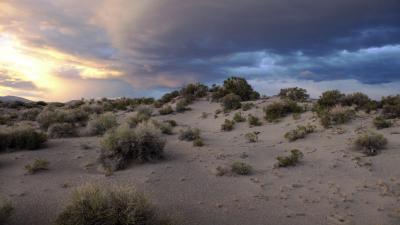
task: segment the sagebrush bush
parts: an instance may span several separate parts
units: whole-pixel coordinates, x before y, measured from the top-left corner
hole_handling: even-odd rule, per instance
[[[345,106],[356,106],[357,109],[364,109],[367,107],[371,100],[366,94],[360,92],[356,92],[356,93],[349,94],[344,97],[343,98],[341,104]]]
[[[392,122],[388,120],[381,116],[377,116],[379,117],[374,118],[373,122],[374,126],[378,129],[382,129],[387,128],[392,126]]]
[[[243,162],[235,162],[231,164],[231,172],[232,172],[238,175],[247,175],[251,173],[252,169],[253,168],[249,165]]]
[[[209,91],[211,91],[211,95],[212,101],[216,102],[218,101],[225,96],[231,93],[223,87],[217,86],[216,86]]]
[[[144,105],[139,105],[135,110],[137,113],[137,115],[141,115],[139,116],[150,118],[152,115],[153,111],[151,107]]]
[[[382,112],[385,118],[391,119],[400,118],[400,95],[395,95],[397,96],[390,96],[382,98],[381,105],[382,103],[383,112]]]
[[[92,135],[102,135],[109,130],[114,128],[119,125],[118,124],[117,119],[114,113],[110,112],[106,112],[106,113],[99,115],[94,115],[90,121],[88,123],[87,129],[89,134]]]
[[[379,134],[372,132],[368,132],[358,137],[355,142],[356,147],[362,150],[366,155],[371,156],[375,155],[386,146],[388,142],[386,138],[381,134]]]
[[[62,138],[75,137],[78,135],[76,129],[74,125],[69,123],[54,123],[56,124],[52,124],[48,129],[48,137],[51,138]]]
[[[221,106],[222,106],[224,111],[227,112],[233,110],[239,109],[241,106],[241,100],[240,96],[236,95],[231,93],[225,96],[221,99]]]
[[[249,114],[247,120],[250,127],[255,126],[261,126],[262,124],[262,123],[258,117],[254,116],[251,114]]]
[[[188,103],[186,99],[182,99],[180,100],[176,103],[176,107],[175,108],[176,112],[183,112],[189,110],[188,106],[187,108],[188,104]]]
[[[342,103],[343,100],[345,96],[344,94],[337,90],[332,90],[322,93],[322,95],[319,99],[318,98],[317,105],[321,108],[329,108]]]
[[[134,128],[130,128],[129,126],[125,125],[120,126],[116,129],[106,133],[101,140],[101,150],[100,161],[106,169],[113,171],[117,170],[124,169],[131,160],[136,160],[140,162],[145,162],[160,159],[162,159],[164,155],[165,140],[161,138],[161,133],[152,122],[144,122],[139,124]]]
[[[164,94],[159,101],[163,104],[171,102],[174,98],[178,97],[180,93],[178,92],[180,91],[172,91],[172,92]]]
[[[164,122],[169,124],[173,127],[176,127],[177,126],[177,122],[174,120],[164,120]]]
[[[255,100],[259,98],[260,94],[257,92],[253,90],[253,89],[244,78],[238,77],[230,77],[224,81],[223,86],[226,91],[233,94],[238,95],[241,99],[243,101]]]
[[[277,166],[280,167],[294,166],[295,165],[299,162],[302,157],[303,159],[303,154],[300,150],[296,149],[292,149],[291,152],[290,156],[278,156],[277,158],[278,162]]]
[[[282,99],[294,101],[298,101],[302,102],[307,100],[309,97],[308,93],[307,95],[307,90],[302,88],[296,87],[292,87],[294,88],[287,88],[281,89],[279,95]]]
[[[230,131],[234,129],[235,122],[228,119],[225,119],[224,123],[221,126],[221,130],[224,131]]]
[[[239,112],[236,112],[234,115],[233,120],[238,123],[243,122],[247,121],[246,120],[246,118],[242,116],[243,115]]]
[[[14,150],[23,150],[21,149],[34,150],[38,149],[47,141],[47,136],[45,133],[37,131],[33,128],[29,126],[18,126],[12,127],[4,128],[0,130],[0,151],[9,150],[13,151]]]
[[[159,111],[160,115],[167,115],[172,113],[173,111],[172,107],[170,105],[162,107]]]
[[[279,119],[288,115],[292,113],[300,113],[304,111],[303,107],[299,106],[296,102],[290,101],[281,101],[279,102],[274,102],[267,106],[263,108],[263,109],[265,113],[265,119],[270,122],[275,122],[279,120]]]
[[[3,199],[0,199],[0,225],[6,225],[10,218],[13,214],[14,212],[14,208],[11,202],[7,201]]]
[[[202,138],[199,137],[194,140],[193,141],[193,146],[197,147],[201,147],[204,146],[204,142]]]
[[[242,102],[241,107],[243,111],[247,111],[253,108],[254,107],[254,103],[243,103]]]
[[[32,109],[28,109],[21,112],[20,119],[21,120],[36,121],[37,116],[40,114],[41,110],[42,109],[34,108]]]
[[[170,135],[174,133],[172,131],[173,129],[173,128],[171,124],[167,122],[161,122],[154,120],[153,121],[154,125],[160,129],[161,133]]]
[[[191,128],[189,127],[185,129],[180,131],[179,138],[179,140],[192,141],[198,138],[200,138],[200,130],[196,128]]]
[[[76,123],[80,125],[84,125],[87,121],[89,118],[89,114],[83,110],[79,108],[73,109],[63,110],[65,109],[52,109],[52,107],[48,107],[48,108],[43,110],[37,117],[36,119],[40,126],[44,129],[48,129],[49,126],[55,123]]]
[[[297,128],[288,132],[283,136],[291,142],[302,138],[304,138],[309,134],[314,132],[316,127],[310,124],[308,124],[305,126],[299,125]]]
[[[249,143],[253,143],[258,142],[258,136],[260,132],[249,132],[251,133],[246,133],[245,136],[246,139]]]
[[[332,125],[337,125],[346,123],[350,121],[355,115],[355,111],[350,107],[345,107],[340,105],[336,105],[328,110],[324,110],[319,113],[320,118],[321,120],[321,124],[326,128],[330,127]]]
[[[168,219],[162,218],[153,205],[145,198],[143,194],[137,192],[131,188],[120,188],[122,187],[105,188],[102,186],[92,184],[83,186],[75,190],[65,208],[58,216],[55,223],[57,225],[172,225],[172,222]]]
[[[199,98],[206,96],[208,91],[208,87],[200,83],[192,83],[187,85],[180,90],[180,94],[182,97],[194,100],[194,99]]]
[[[28,174],[35,174],[36,172],[48,170],[49,164],[50,164],[47,160],[43,159],[35,159],[33,163],[25,165],[25,170],[26,170]]]

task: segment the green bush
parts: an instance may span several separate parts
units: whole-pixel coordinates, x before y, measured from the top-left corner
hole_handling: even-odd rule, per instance
[[[103,137],[101,141],[101,150],[100,161],[107,170],[113,171],[123,169],[126,167],[130,160],[136,160],[141,162],[145,162],[158,159],[162,159],[164,154],[163,150],[165,145],[165,140],[162,139],[160,131],[155,127],[154,123],[144,122],[137,125],[137,127],[133,129],[126,125],[123,125],[114,130],[107,132]]]
[[[38,115],[36,119],[40,126],[44,129],[48,129],[52,124],[57,123],[77,123],[80,125],[84,125],[87,121],[89,118],[89,114],[83,110],[79,108],[73,109],[64,110],[62,109],[52,109],[52,107],[48,107],[48,108],[44,110]]]
[[[265,113],[265,119],[270,122],[274,122],[279,121],[279,119],[288,115],[292,113],[300,113],[304,111],[303,107],[299,106],[296,102],[290,101],[282,101],[280,102],[274,102],[263,109]]]
[[[247,83],[246,79],[239,77],[229,77],[229,78],[225,80],[223,86],[226,91],[227,89],[227,92],[232,93],[239,96],[240,97],[242,101],[256,100],[260,97],[259,93],[254,91],[252,87]]]
[[[307,95],[307,90],[302,88],[296,87],[292,87],[294,88],[289,88],[281,89],[279,95],[282,99],[294,101],[298,101],[302,102],[306,101],[309,97],[308,93]]]
[[[106,112],[106,113],[100,115],[96,115],[92,117],[92,118],[89,122],[87,127],[89,135],[102,135],[109,130],[114,128],[118,126],[117,119],[114,113],[110,112]]]
[[[278,162],[277,166],[280,167],[282,167],[293,166],[297,164],[302,157],[303,159],[303,153],[297,149],[293,149],[292,151],[291,149],[291,155],[289,156],[278,156],[277,158]]]
[[[173,111],[172,107],[168,105],[169,106],[165,106],[159,110],[160,115],[167,115],[172,113]]]
[[[231,164],[231,172],[232,172],[238,175],[249,175],[252,171],[252,167],[249,165],[243,162],[235,162]]]
[[[261,126],[262,124],[262,123],[258,117],[254,116],[251,114],[249,114],[247,120],[250,127],[255,126]]]
[[[171,102],[174,98],[178,97],[180,93],[178,92],[180,91],[173,91],[169,93],[164,94],[161,98],[160,101],[163,104]]]
[[[314,132],[316,127],[310,124],[305,125],[307,126],[303,126],[301,125],[297,127],[297,128],[286,133],[284,137],[290,141],[295,141],[299,139],[304,138],[308,135],[306,134],[312,133]]]
[[[386,138],[381,134],[373,133],[374,132],[370,132],[362,135],[357,138],[355,142],[356,147],[363,150],[364,153],[369,156],[377,155],[380,150],[381,150],[386,146],[388,142]]]
[[[199,137],[194,140],[193,141],[193,146],[197,147],[201,147],[204,146],[204,142],[202,138]]]
[[[7,223],[14,212],[14,208],[12,204],[8,201],[0,199],[0,224],[3,225],[7,224]]]
[[[246,120],[246,118],[242,116],[243,115],[239,112],[236,112],[234,115],[233,120],[238,123],[243,122],[247,121]]]
[[[225,96],[231,93],[223,87],[217,86],[210,90],[212,92],[211,95],[212,101],[218,101]]]
[[[319,114],[321,120],[321,124],[326,128],[330,127],[332,125],[337,125],[346,123],[352,119],[355,115],[355,111],[352,108],[348,107],[344,107],[340,105],[336,105],[335,107],[331,108],[328,110],[321,111]]]
[[[73,124],[67,123],[54,123],[56,124],[52,124],[48,129],[48,137],[51,138],[62,138],[75,137],[77,136],[77,132],[75,127]]]
[[[240,96],[233,94],[229,94],[225,96],[221,99],[221,106],[222,106],[224,111],[227,112],[233,110],[239,109],[241,106],[241,100]]]
[[[161,122],[154,120],[153,121],[154,125],[160,129],[161,133],[169,135],[173,134],[172,130],[173,128],[171,124],[167,122]]]
[[[381,105],[382,103],[383,112],[382,112],[385,117],[389,119],[400,118],[400,95],[395,95],[397,96],[390,96],[382,98]]]
[[[258,136],[260,132],[249,132],[251,133],[247,133],[246,132],[245,137],[249,143],[253,143],[258,142]]]
[[[120,188],[122,187],[107,188],[97,185],[86,185],[74,191],[70,200],[63,211],[58,216],[55,223],[57,225],[172,225],[171,221],[161,217],[154,206],[150,204],[148,200],[141,194],[130,188]]]
[[[392,124],[388,119],[387,121],[384,117],[380,116],[377,116],[379,117],[376,117],[373,121],[374,126],[378,129],[382,129],[387,128],[392,126]]]
[[[29,164],[25,165],[25,170],[26,170],[28,174],[35,174],[36,172],[48,170],[49,162],[47,160],[41,159],[35,159],[35,161],[31,164]]]
[[[182,97],[194,100],[194,99],[199,98],[206,96],[208,91],[208,87],[200,83],[196,83],[194,84],[192,83],[187,85],[180,90],[180,94]]]
[[[339,91],[337,90],[331,90],[323,93],[322,92],[322,96],[318,99],[317,104],[320,108],[324,109],[325,108],[329,108],[342,103],[342,102],[345,97],[346,96]]]
[[[342,105],[347,106],[356,106],[357,109],[366,109],[368,106],[371,100],[366,94],[360,92],[356,92],[356,93],[349,94],[344,97],[342,101]]]
[[[179,140],[192,141],[200,137],[200,130],[196,128],[191,128],[189,127],[184,130],[181,130],[179,136]]]
[[[235,122],[227,119],[226,118],[224,122],[221,126],[221,130],[224,131],[230,131],[234,129]]]
[[[9,150],[20,150],[24,149],[33,150],[40,148],[45,141],[46,143],[47,137],[45,133],[36,131],[34,128],[27,126],[18,126],[16,127],[12,127],[4,128],[0,130],[0,151]]]

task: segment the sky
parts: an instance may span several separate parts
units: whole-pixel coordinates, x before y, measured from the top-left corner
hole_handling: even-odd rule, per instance
[[[220,82],[232,75],[245,77],[261,94],[274,95],[282,88],[297,86],[305,88],[316,98],[325,90],[338,89],[346,93],[362,91],[377,99],[383,95],[400,94],[400,0],[200,0],[34,0],[1,0],[0,5],[0,95],[15,95],[34,100],[63,101],[82,98],[159,96],[166,92],[192,82],[201,82],[209,85]]]

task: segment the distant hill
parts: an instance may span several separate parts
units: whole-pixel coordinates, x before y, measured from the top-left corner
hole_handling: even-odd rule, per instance
[[[18,102],[16,101],[27,103],[32,102],[32,101],[21,97],[13,96],[0,96],[0,102]]]

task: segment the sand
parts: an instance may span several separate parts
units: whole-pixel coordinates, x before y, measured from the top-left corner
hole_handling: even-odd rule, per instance
[[[50,225],[65,205],[73,189],[85,183],[93,182],[105,185],[125,185],[134,187],[139,191],[144,192],[163,213],[171,215],[185,225],[252,225],[283,224],[287,225],[334,224],[359,225],[400,224],[400,134],[399,124],[379,131],[388,139],[388,147],[375,157],[367,157],[353,148],[352,142],[362,130],[375,130],[372,125],[373,115],[358,113],[357,118],[345,125],[329,129],[323,129],[314,115],[310,111],[304,114],[296,121],[290,115],[278,123],[268,123],[263,120],[263,126],[249,128],[247,123],[236,124],[234,130],[229,132],[220,131],[220,126],[226,118],[232,118],[234,112],[214,118],[214,111],[221,107],[216,103],[211,103],[204,99],[189,106],[193,109],[184,113],[153,117],[158,120],[173,119],[180,125],[174,128],[174,135],[165,136],[167,143],[165,150],[166,160],[145,164],[132,164],[126,169],[107,176],[98,170],[97,158],[100,150],[99,137],[91,137],[49,140],[45,148],[35,151],[23,151],[0,154],[0,195],[9,198],[14,203],[16,210],[9,225]],[[250,176],[215,176],[215,169],[219,166],[228,166],[235,161],[244,161],[255,169]],[[298,166],[285,168],[275,168],[276,156],[287,155],[294,147],[304,152],[304,158]],[[205,142],[205,147],[193,147],[192,143],[178,140],[179,130],[187,126],[198,127]],[[286,132],[296,127],[308,123],[318,125],[317,132],[294,142],[289,142],[283,137]],[[43,158],[50,162],[50,170],[31,175],[25,175],[24,166],[36,158]],[[257,107],[243,113],[243,115],[252,114],[263,118],[262,107],[277,99],[271,99],[254,101]],[[258,143],[248,143],[243,135],[252,131],[260,132]],[[119,113],[121,121],[130,114]],[[209,114],[206,119],[201,118],[202,111]],[[91,149],[83,149],[82,144],[89,145]]]

